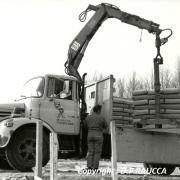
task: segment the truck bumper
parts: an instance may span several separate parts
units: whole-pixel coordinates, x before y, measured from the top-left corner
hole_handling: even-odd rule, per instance
[[[1,122],[0,125],[0,148],[1,148],[5,147],[8,143],[10,139],[11,135],[13,132],[14,131],[10,128],[7,128],[4,124],[4,122]]]
[[[0,136],[0,148],[4,147],[4,145],[5,147],[7,143],[9,138],[6,136]]]

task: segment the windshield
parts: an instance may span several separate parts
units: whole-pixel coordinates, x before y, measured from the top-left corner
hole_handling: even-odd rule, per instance
[[[44,78],[40,77],[36,78],[30,80],[26,83],[25,84],[22,91],[21,96],[22,97],[41,97],[43,95],[44,91]]]

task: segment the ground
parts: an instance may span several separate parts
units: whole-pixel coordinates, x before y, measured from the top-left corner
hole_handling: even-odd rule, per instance
[[[83,173],[82,169],[86,167],[86,161],[84,160],[59,160],[58,163],[58,169],[57,173],[58,177],[58,180],[69,180],[73,179],[82,180],[108,180],[112,179],[110,174],[111,162],[109,161],[102,160],[100,163],[100,169],[102,170],[101,173],[92,174],[92,172],[88,172],[88,175],[86,171],[84,172],[87,174],[81,174]],[[118,163],[118,172],[119,172],[118,176],[118,180],[137,180],[135,179],[142,180],[157,180],[155,179],[162,180],[179,180],[180,178],[180,172],[178,168],[175,169],[174,173],[170,176],[167,177],[163,176],[153,176],[146,174],[142,174],[139,170],[143,168],[143,164],[127,163]],[[2,170],[0,170],[0,180],[33,180],[34,178],[34,173],[21,173],[15,170],[8,171]],[[44,168],[43,169],[43,178],[44,180],[48,180],[50,179],[49,174],[50,170],[49,166],[49,162],[48,165]],[[134,173],[130,175],[126,174],[120,174],[120,170],[122,172],[123,169],[130,170],[130,169],[134,171]]]

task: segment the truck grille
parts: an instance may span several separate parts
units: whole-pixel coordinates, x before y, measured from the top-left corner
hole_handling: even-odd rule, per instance
[[[3,119],[5,118],[3,117],[7,117],[12,116],[12,112],[13,113],[13,117],[20,117],[24,116],[24,112],[25,112],[24,108],[15,108],[15,110],[9,109],[0,109],[0,120]]]
[[[0,110],[0,118],[3,117],[10,116],[12,112],[12,110]]]

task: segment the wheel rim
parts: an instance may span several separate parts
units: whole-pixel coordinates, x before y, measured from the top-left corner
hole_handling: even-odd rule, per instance
[[[26,139],[23,141],[21,141],[18,147],[18,151],[19,155],[21,158],[21,159],[27,163],[31,163],[35,161],[36,153],[36,144],[35,139]]]

